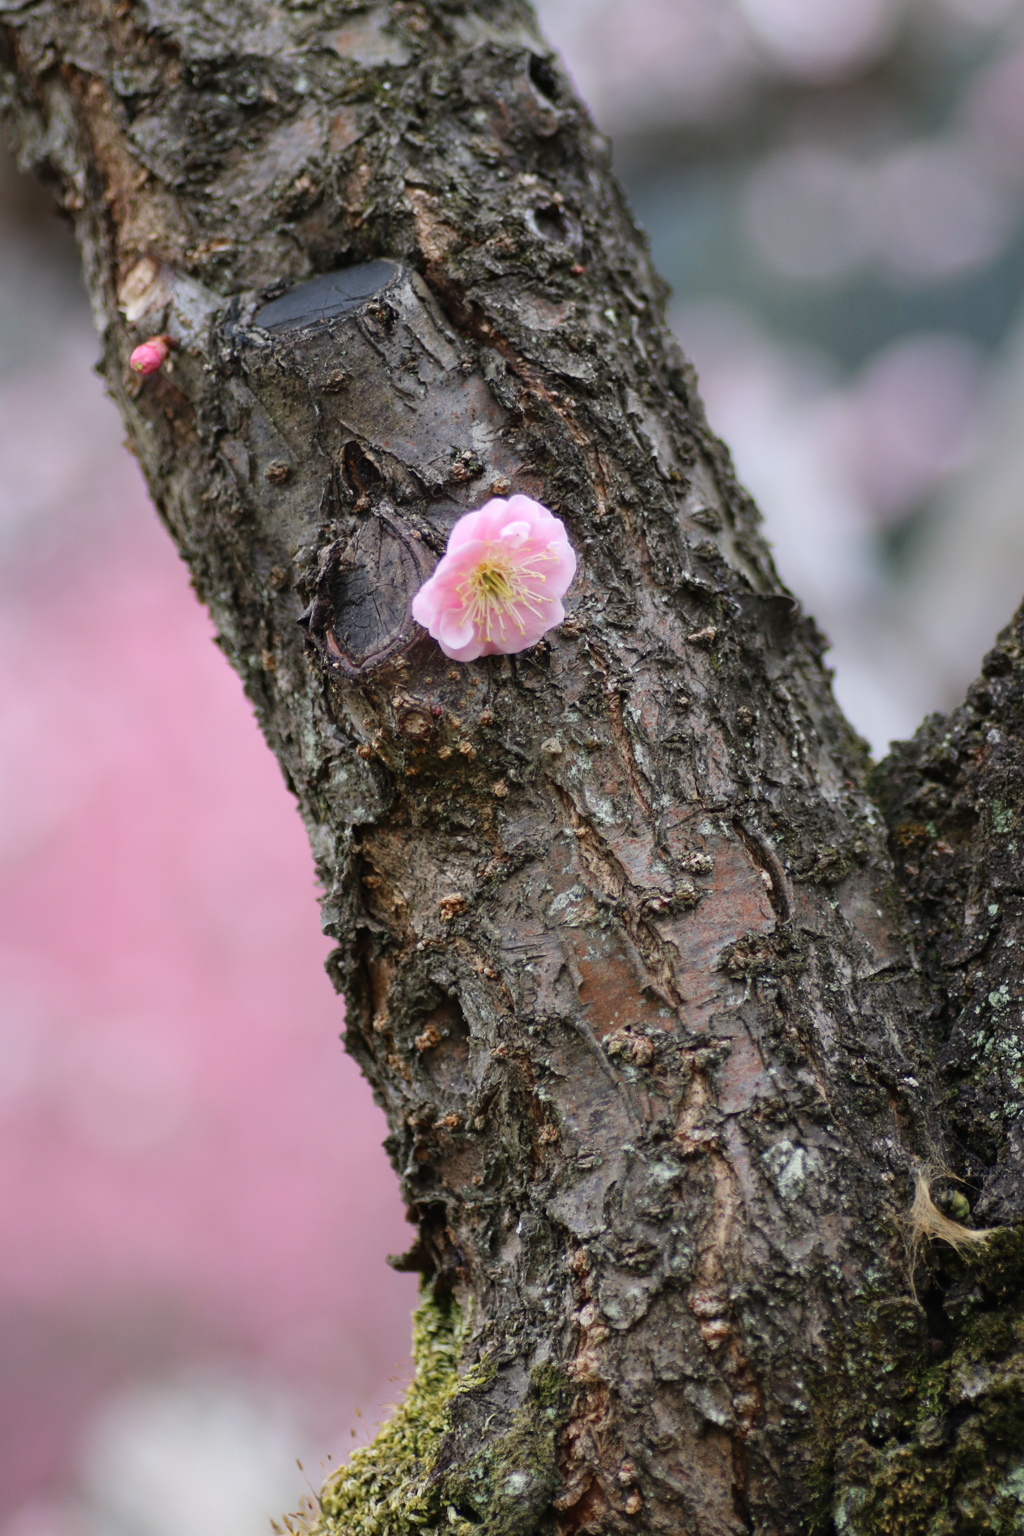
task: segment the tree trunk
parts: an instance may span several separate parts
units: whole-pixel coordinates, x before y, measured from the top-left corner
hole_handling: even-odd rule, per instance
[[[966,705],[875,770],[832,699],[820,636],[782,585],[662,316],[663,292],[609,172],[607,148],[517,0],[297,0],[271,7],[251,0],[0,0],[7,107],[23,159],[50,178],[75,221],[104,351],[103,368],[156,501],[243,681],[310,831],[351,1050],[389,1116],[388,1148],[419,1235],[401,1264],[424,1273],[414,1387],[379,1439],[329,1480],[309,1520],[324,1532],[651,1533],[949,1533],[1020,1530],[1024,1511],[1024,1357],[1018,1343],[1024,1029],[1021,1024],[1021,627],[1004,636]],[[565,624],[527,654],[452,664],[408,617],[408,604],[461,513],[510,490],[530,493],[562,516],[581,559]],[[142,382],[126,368],[132,347],[157,331],[175,344],[165,370]],[[291,292],[302,280],[343,269],[333,282]]]

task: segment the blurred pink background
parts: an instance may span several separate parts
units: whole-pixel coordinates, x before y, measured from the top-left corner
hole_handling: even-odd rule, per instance
[[[360,1407],[369,1422],[404,1380],[415,1282],[384,1265],[411,1237],[381,1145],[386,1123],[338,1040],[344,1009],[325,976],[311,859],[291,798],[152,507],[92,365],[97,346],[81,310],[0,382],[0,1254],[0,1523],[4,1536],[57,1536],[86,1529],[194,1533],[257,1530],[305,1491],[294,1457],[304,1457],[316,1483],[320,1458],[343,1447]]]
[[[91,368],[97,352],[70,237],[33,185],[0,164],[0,1536],[265,1536],[268,1517],[295,1505],[324,1460],[363,1436],[405,1380],[414,1281],[384,1265],[411,1238],[381,1146],[384,1121],[337,1040],[344,1014],[325,977],[311,861],[292,801],[121,441],[120,423]],[[541,0],[541,19],[615,144],[616,163],[674,291],[672,320],[698,367],[709,413],[763,511],[781,572],[831,636],[838,697],[878,754],[929,711],[954,704],[1024,588],[1024,0]]]

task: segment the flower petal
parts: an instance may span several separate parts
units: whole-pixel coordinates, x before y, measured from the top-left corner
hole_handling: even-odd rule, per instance
[[[500,529],[499,537],[503,542],[507,542],[511,548],[518,549],[526,542],[532,532],[530,523],[524,520],[509,523]]]
[[[446,552],[450,555],[472,539],[486,539],[489,535],[491,522],[504,514],[508,505],[507,501],[495,497],[475,512],[467,513],[457,521],[450,532]]]
[[[457,649],[473,643],[475,636],[475,629],[471,617],[461,608],[447,608],[439,615],[435,636],[443,645]]]

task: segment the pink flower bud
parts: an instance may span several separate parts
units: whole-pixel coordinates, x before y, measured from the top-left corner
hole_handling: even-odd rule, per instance
[[[507,501],[496,497],[479,510],[462,516],[451,530],[446,553],[433,574],[412,599],[412,616],[429,631],[447,657],[462,662],[493,654],[514,654],[536,643],[545,632],[561,623],[565,616],[561,601],[575,573],[576,559],[560,520],[538,503],[520,494]]]
[[[171,343],[168,335],[160,335],[149,338],[133,350],[129,360],[129,365],[132,370],[144,376],[152,374],[159,370],[169,353]]]

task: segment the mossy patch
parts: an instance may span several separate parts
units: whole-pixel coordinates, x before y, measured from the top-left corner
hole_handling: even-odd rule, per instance
[[[484,1442],[467,1461],[452,1462],[444,1447],[460,1402],[484,1392],[496,1373],[487,1361],[459,1374],[466,1324],[454,1298],[441,1303],[427,1294],[414,1315],[413,1348],[415,1375],[402,1403],[369,1445],[355,1450],[348,1463],[329,1477],[308,1513],[285,1520],[285,1529],[310,1536],[480,1536],[530,1536],[549,1506],[557,1482],[557,1437],[570,1412],[572,1393],[566,1374],[554,1366],[539,1366],[531,1372],[525,1400],[504,1433]]]
[[[833,1528],[845,1536],[1022,1536],[1024,1523],[1024,1228],[996,1232],[985,1247],[962,1255],[944,1254],[938,1276],[943,1288],[942,1305],[928,1316],[912,1302],[877,1303],[867,1308],[864,1327],[849,1355],[843,1393],[837,1396],[833,1412],[831,1474],[819,1510],[818,1529]]]
[[[549,1507],[557,1485],[558,1434],[569,1415],[573,1393],[564,1370],[551,1365],[541,1365],[532,1370],[526,1399],[507,1432],[483,1448],[467,1466],[447,1475],[444,1488],[454,1507],[468,1511],[477,1525],[491,1536],[529,1536]]]

